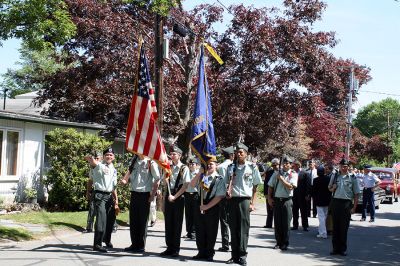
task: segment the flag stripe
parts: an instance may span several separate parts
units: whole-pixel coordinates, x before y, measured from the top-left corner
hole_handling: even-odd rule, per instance
[[[156,122],[157,118],[157,112],[155,99],[154,95],[155,91],[152,86],[148,69],[147,61],[143,45],[140,49],[140,54],[137,79],[135,91],[132,101],[127,126],[126,145],[126,149],[132,152],[146,156],[154,160],[168,172],[170,172],[170,168],[164,145],[163,145]]]

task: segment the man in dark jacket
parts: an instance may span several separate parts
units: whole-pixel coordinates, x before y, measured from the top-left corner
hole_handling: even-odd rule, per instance
[[[293,200],[293,210],[292,208],[293,216],[293,225],[292,230],[298,230],[299,221],[298,223],[299,216],[299,210],[300,210],[302,226],[304,231],[308,231],[309,224],[308,223],[308,205],[310,200],[311,188],[311,177],[308,173],[301,169],[301,163],[297,160],[295,160],[292,165],[292,169],[297,172],[298,176],[298,186],[294,189]]]
[[[317,176],[314,180],[312,188],[312,196],[315,201],[318,217],[319,222],[318,233],[317,238],[327,238],[326,220],[328,212],[328,207],[331,200],[331,193],[328,188],[331,176],[330,175],[330,171],[328,167],[320,166],[317,169]]]
[[[264,182],[264,194],[266,201],[267,216],[266,221],[266,225],[263,227],[266,228],[272,228],[273,220],[273,207],[268,204],[268,183],[270,179],[274,172],[279,170],[279,160],[278,158],[274,158],[271,162],[271,167],[267,170],[266,170],[264,174],[265,177]]]

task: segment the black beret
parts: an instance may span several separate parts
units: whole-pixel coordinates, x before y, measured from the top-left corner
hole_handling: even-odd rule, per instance
[[[236,151],[240,149],[242,149],[246,151],[247,152],[248,152],[248,148],[245,144],[238,142],[236,145]]]
[[[109,147],[103,151],[103,155],[108,154],[106,153],[110,153],[115,154],[112,148],[113,147]]]
[[[285,163],[287,162],[292,163],[293,161],[293,159],[286,155],[284,155],[282,159],[282,162]]]
[[[341,165],[345,165],[349,166],[350,162],[349,164],[349,161],[344,158],[340,161],[339,165],[340,164]]]
[[[194,157],[191,158],[187,161],[190,163],[194,163],[199,164],[200,162],[198,158]]]
[[[180,154],[184,153],[183,152],[178,146],[174,145],[172,147],[171,145],[169,152],[172,153],[170,152],[175,152]]]
[[[234,147],[232,146],[228,146],[230,147],[223,148],[222,151],[227,154],[231,154],[234,153]]]
[[[372,165],[366,164],[366,166],[365,164],[363,168],[366,169],[371,169],[372,167]]]

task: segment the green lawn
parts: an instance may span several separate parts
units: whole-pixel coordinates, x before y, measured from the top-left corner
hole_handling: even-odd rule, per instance
[[[87,211],[75,212],[55,212],[40,211],[36,212],[32,212],[22,213],[17,214],[5,215],[0,218],[6,219],[21,223],[42,224],[46,225],[52,230],[63,229],[70,228],[78,231],[82,231],[86,227],[87,217]],[[121,225],[127,225],[129,218],[129,212],[125,211],[120,213],[117,217],[117,223]],[[161,220],[164,218],[162,212],[157,212],[157,218]]]
[[[15,241],[29,240],[33,238],[32,234],[29,232],[23,229],[16,228],[12,228],[0,226],[0,239],[9,239]]]

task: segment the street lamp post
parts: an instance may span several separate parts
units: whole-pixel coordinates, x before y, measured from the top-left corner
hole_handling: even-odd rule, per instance
[[[6,99],[8,90],[7,88],[4,88],[3,101],[3,110],[5,110],[6,103]]]

